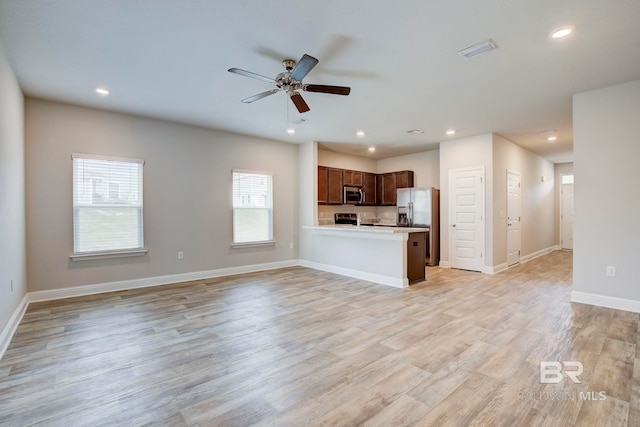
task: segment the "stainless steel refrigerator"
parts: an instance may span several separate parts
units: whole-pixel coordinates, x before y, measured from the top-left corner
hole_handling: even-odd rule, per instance
[[[440,234],[439,225],[439,189],[428,187],[423,187],[419,188],[409,188],[397,189],[397,211],[396,224],[400,227],[413,227],[428,228],[427,239],[427,257],[426,264],[433,266],[438,265],[439,261]]]

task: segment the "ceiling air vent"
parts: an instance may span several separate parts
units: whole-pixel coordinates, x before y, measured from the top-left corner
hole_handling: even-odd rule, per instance
[[[469,59],[481,54],[497,48],[496,43],[490,39],[486,40],[468,47],[458,51],[458,54],[465,58],[465,59]]]
[[[407,133],[416,135],[423,134],[424,132],[424,131],[417,129],[411,129],[413,130],[408,130]]]

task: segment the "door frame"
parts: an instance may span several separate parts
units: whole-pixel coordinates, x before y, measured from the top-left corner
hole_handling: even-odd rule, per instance
[[[507,203],[506,214],[507,220],[505,224],[507,240],[506,243],[506,247],[507,267],[511,267],[517,265],[521,262],[522,236],[522,224],[521,220],[522,214],[522,198],[521,187],[522,177],[520,172],[514,170],[506,169],[506,183]],[[519,186],[518,199],[518,212],[520,213],[518,222],[519,224],[520,240],[518,260],[517,263],[509,264],[509,228],[508,224],[509,220],[509,178],[510,174],[517,175],[518,179]]]
[[[449,169],[448,174],[448,241],[448,267],[455,268],[453,265],[455,241],[452,224],[453,224],[454,201],[453,192],[453,174],[461,172],[480,171],[481,181],[480,195],[481,209],[481,219],[482,225],[479,234],[479,245],[482,249],[481,256],[481,267],[480,272],[486,272],[486,256],[487,252],[486,247],[486,205],[485,201],[486,187],[486,174],[484,165],[470,167]]]
[[[575,176],[573,172],[567,172],[559,174],[559,204],[560,208],[558,213],[559,231],[559,246],[562,251],[563,249],[563,233],[564,229],[563,222],[564,204],[563,195],[563,185],[562,181],[563,176],[574,176],[574,190],[575,192]]]

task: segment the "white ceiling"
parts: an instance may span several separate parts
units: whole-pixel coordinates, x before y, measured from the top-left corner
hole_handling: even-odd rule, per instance
[[[291,142],[319,141],[326,148],[352,154],[380,158],[437,148],[440,141],[493,131],[555,162],[572,161],[572,94],[640,78],[640,0],[322,0],[246,0],[228,1],[144,0],[126,1],[70,0],[48,1],[0,0],[0,41],[26,95],[176,121]],[[295,125],[296,135],[287,136],[287,110],[291,121],[300,116],[282,92],[249,105],[239,100],[271,88],[268,83],[228,73],[227,68],[236,67],[271,77],[282,71],[281,59],[299,59],[305,52],[321,60],[303,81],[310,83],[351,86],[349,97],[312,93],[302,93],[312,110],[302,115],[306,122]],[[488,38],[494,39],[499,49],[468,60],[461,58],[456,51]],[[575,25],[575,33],[566,39],[552,40],[547,36],[552,29],[567,24]],[[110,88],[110,97],[98,97],[93,91],[98,85]],[[559,138],[554,144],[547,141],[545,131],[556,130]],[[416,128],[425,133],[412,136],[405,131]],[[448,138],[444,131],[454,127],[456,135]],[[369,145],[378,147],[374,155],[366,152]],[[355,135],[357,129],[367,132],[363,139]]]

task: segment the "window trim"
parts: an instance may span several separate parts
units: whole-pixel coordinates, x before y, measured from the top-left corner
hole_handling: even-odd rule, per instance
[[[110,251],[90,252],[70,255],[69,258],[73,261],[86,261],[103,259],[118,258],[140,256],[146,255],[148,252],[148,250],[144,248],[142,249],[131,250],[123,251]]]
[[[132,163],[136,163],[142,165],[142,171],[140,179],[142,200],[139,207],[140,217],[140,227],[139,232],[142,245],[140,248],[128,249],[121,249],[81,252],[75,252],[76,248],[75,221],[76,214],[75,195],[75,183],[72,177],[72,212],[73,250],[69,258],[72,261],[86,261],[104,259],[142,256],[147,254],[149,250],[145,247],[144,230],[144,173],[145,159],[118,157],[92,154],[76,153],[71,153],[72,167],[72,176],[74,176],[74,168],[73,161],[76,159],[84,159]]]
[[[274,207],[274,173],[270,171],[264,171],[234,168],[232,169],[231,196],[232,201],[231,212],[231,240],[230,247],[234,249],[267,246],[272,246],[276,244],[276,240],[274,238],[275,234]],[[270,206],[271,213],[270,217],[271,221],[270,225],[271,227],[271,239],[251,242],[235,242],[233,233],[234,225],[234,210],[236,209],[233,205],[233,178],[235,173],[246,174],[253,174],[269,176],[271,179],[271,208]]]

